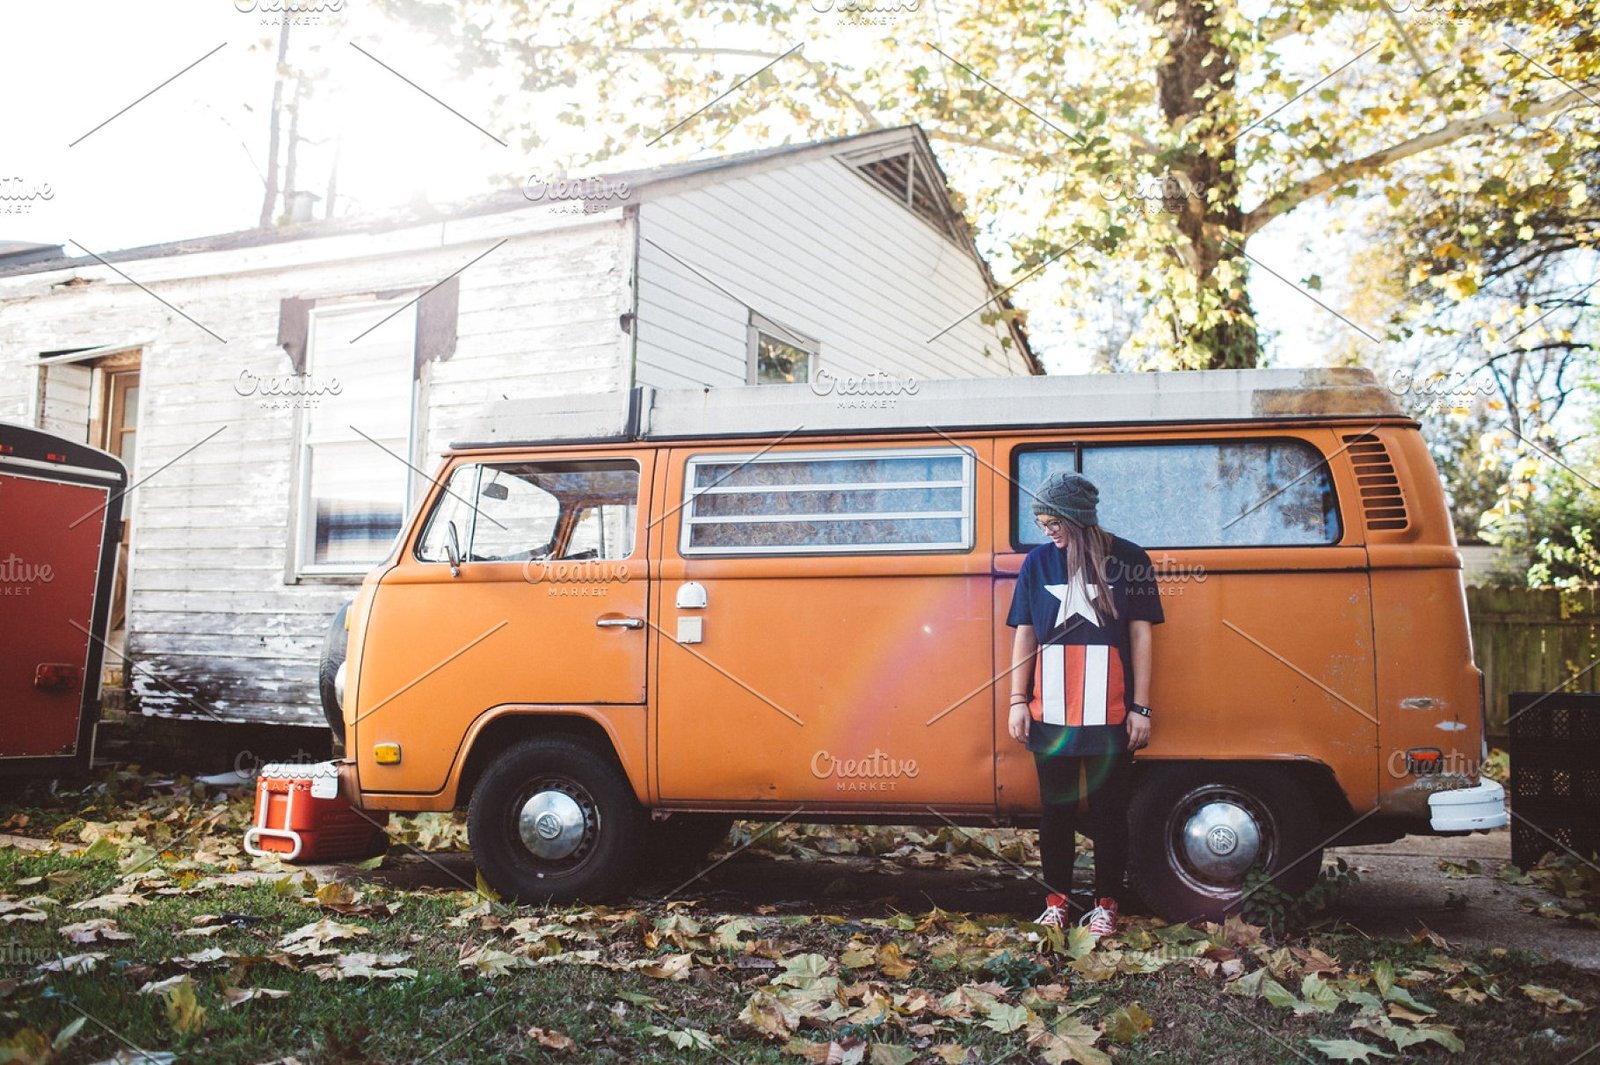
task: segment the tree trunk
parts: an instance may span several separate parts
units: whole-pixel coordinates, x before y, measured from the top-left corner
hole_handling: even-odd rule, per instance
[[[1246,263],[1240,251],[1244,244],[1244,213],[1240,205],[1241,175],[1237,167],[1236,124],[1232,105],[1237,64],[1217,15],[1217,7],[1232,0],[1178,0],[1161,5],[1159,19],[1170,45],[1158,68],[1159,102],[1169,128],[1181,132],[1184,146],[1171,161],[1165,180],[1164,207],[1177,214],[1177,224],[1188,245],[1181,254],[1185,266],[1195,276],[1198,305],[1193,322],[1183,322],[1192,369],[1249,368],[1259,364],[1261,354],[1256,324],[1246,284]],[[1231,276],[1219,277],[1217,267],[1226,262],[1234,266]],[[1208,141],[1224,143],[1214,147],[1200,147]]]
[[[273,213],[279,192],[278,175],[278,161],[280,145],[280,114],[284,85],[284,71],[290,30],[289,19],[285,16],[280,32],[275,70],[275,77],[269,121],[269,143],[266,164],[266,184],[259,222],[260,228],[267,228],[273,224]]]
[[[289,106],[290,120],[285,152],[283,195],[285,214],[288,215],[295,210],[294,198],[297,191],[297,156],[298,152],[301,82],[297,77],[295,84],[294,94]]]

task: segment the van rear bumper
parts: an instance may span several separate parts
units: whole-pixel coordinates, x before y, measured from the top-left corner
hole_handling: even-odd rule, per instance
[[[1509,815],[1506,808],[1504,788],[1496,781],[1483,778],[1477,786],[1434,793],[1428,799],[1431,829],[1435,832],[1461,832],[1494,829],[1504,827],[1509,823]]]

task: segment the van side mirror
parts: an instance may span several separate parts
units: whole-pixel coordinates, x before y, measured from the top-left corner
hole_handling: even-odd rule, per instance
[[[458,577],[460,573],[461,554],[457,529],[453,520],[447,524],[446,549],[453,578]]]

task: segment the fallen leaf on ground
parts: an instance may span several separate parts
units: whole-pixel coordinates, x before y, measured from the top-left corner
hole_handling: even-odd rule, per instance
[[[1557,989],[1529,983],[1518,986],[1526,996],[1552,1013],[1562,1014],[1576,1012],[1585,1012],[1591,1008],[1579,1000],[1571,997]]]
[[[527,1035],[535,1040],[539,1045],[550,1049],[563,1051],[571,1049],[577,1045],[573,1039],[557,1031],[536,1026],[528,1030]]]
[[[138,989],[138,994],[164,994],[189,979],[188,974],[179,974],[163,980],[147,982]]]
[[[309,966],[304,970],[325,981],[359,979],[412,979],[419,973],[415,968],[400,966],[399,963],[408,960],[410,955],[406,953],[392,953],[354,952],[346,954],[338,954],[332,960]]]
[[[73,943],[91,943],[97,940],[112,941],[125,941],[134,939],[132,934],[120,931],[115,920],[106,918],[96,918],[61,926],[59,932]]]
[[[113,892],[73,904],[69,908],[75,910],[98,910],[113,912],[135,905],[147,905],[150,900],[141,896],[122,892]]]
[[[716,1043],[720,1041],[720,1037],[711,1035],[703,1030],[691,1028],[681,1029],[670,1029],[660,1026],[650,1025],[643,1029],[645,1034],[664,1039],[678,1049],[688,1050],[693,1048],[712,1049]]]
[[[1112,1012],[1103,1020],[1102,1027],[1107,1038],[1119,1043],[1132,1043],[1144,1035],[1153,1026],[1154,1021],[1138,1002],[1133,1002]]]
[[[224,1001],[230,1008],[258,998],[264,998],[275,999],[285,997],[290,993],[286,990],[261,987],[242,988],[236,987],[223,987],[222,994]]]
[[[207,1011],[198,1001],[192,980],[185,974],[180,982],[165,992],[167,1019],[173,1030],[181,1035],[200,1031],[204,1027]]]
[[[645,975],[660,979],[679,981],[686,979],[692,966],[693,959],[691,954],[683,953],[659,959],[648,959],[636,968]]]
[[[288,933],[278,941],[277,946],[291,954],[320,954],[333,952],[328,943],[350,939],[367,934],[369,930],[363,926],[343,924],[325,917]]]
[[[738,1020],[768,1038],[783,1039],[792,1034],[799,1025],[800,1013],[786,1001],[765,990],[757,990],[751,996],[744,1009],[738,1016]]]
[[[1326,1040],[1309,1037],[1308,1042],[1330,1060],[1339,1061],[1355,1061],[1366,1062],[1373,1057],[1393,1059],[1394,1055],[1355,1040],[1343,1039]]]
[[[20,921],[29,922],[42,922],[48,916],[46,912],[26,903],[12,900],[0,900],[0,922],[9,923]]]
[[[458,962],[458,968],[486,978],[491,978],[505,975],[513,970],[528,967],[532,964],[527,958],[486,946],[474,948],[463,946]]]
[[[37,966],[37,972],[80,973],[92,971],[106,955],[100,952],[88,952],[72,955],[64,956]]]

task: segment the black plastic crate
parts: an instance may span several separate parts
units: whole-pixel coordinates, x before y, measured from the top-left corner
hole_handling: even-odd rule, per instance
[[[1521,868],[1532,867],[1546,852],[1568,850],[1586,859],[1600,855],[1600,750],[1600,693],[1511,692],[1508,717],[1511,770],[1512,861]]]

